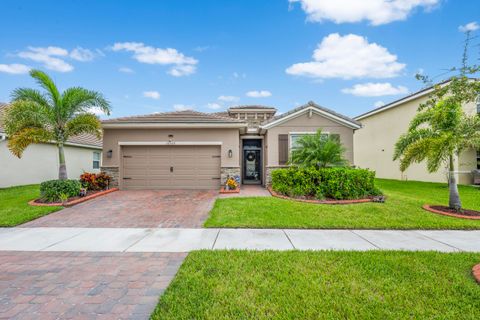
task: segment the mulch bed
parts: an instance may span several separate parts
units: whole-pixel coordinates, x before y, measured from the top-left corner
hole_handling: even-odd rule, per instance
[[[442,215],[466,219],[476,220],[480,220],[480,211],[471,210],[467,209],[462,209],[461,211],[457,211],[446,206],[434,205],[424,205],[423,208],[424,209],[430,212]]]
[[[339,200],[333,199],[327,199],[323,200],[303,198],[295,198],[283,195],[276,192],[270,187],[267,187],[268,191],[270,192],[272,196],[283,199],[291,200],[296,201],[308,203],[323,204],[337,205],[346,204],[355,204],[371,202],[375,202],[375,197],[371,197],[360,199]]]
[[[475,265],[472,269],[472,273],[474,277],[478,284],[480,284],[480,264]]]
[[[28,205],[37,206],[72,206],[89,200],[110,193],[114,192],[118,190],[118,188],[112,188],[107,190],[93,191],[87,191],[87,195],[83,197],[77,196],[69,198],[66,203],[56,202],[46,202],[42,199],[35,199],[30,201]]]

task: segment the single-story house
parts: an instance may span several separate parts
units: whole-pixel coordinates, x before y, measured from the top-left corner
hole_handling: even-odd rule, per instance
[[[30,145],[25,151],[20,159],[12,155],[7,146],[8,137],[0,123],[0,188],[18,185],[36,184],[44,181],[58,178],[58,150],[55,144],[38,144]],[[65,146],[65,155],[67,167],[67,173],[70,178],[77,178],[84,172],[99,172],[101,165],[102,141],[98,139],[94,135],[84,134],[71,138]],[[0,103],[0,116],[8,105]]]
[[[425,163],[413,164],[404,173],[399,170],[399,161],[393,161],[394,146],[401,135],[407,132],[409,124],[417,112],[418,107],[427,100],[434,88],[429,87],[358,116],[353,119],[362,123],[362,129],[357,131],[354,137],[354,149],[355,165],[362,168],[368,168],[376,171],[376,176],[380,178],[434,182],[446,182],[448,173],[447,167],[434,173],[428,173]],[[472,170],[480,168],[480,153],[476,150],[469,150],[464,152],[455,160],[458,171],[458,181],[462,184],[473,184]],[[480,100],[479,102],[467,104],[462,107],[467,114],[480,113]]]
[[[122,189],[218,189],[226,180],[228,176],[238,176],[243,184],[268,184],[270,180],[270,171],[286,165],[290,151],[296,147],[296,141],[303,135],[315,133],[318,129],[322,129],[324,133],[337,136],[346,149],[346,157],[350,163],[354,163],[353,141],[354,131],[362,127],[357,121],[311,102],[285,113],[276,116],[276,108],[261,106],[245,106],[233,107],[222,113],[205,113],[193,111],[180,111],[110,119],[102,121],[103,133],[103,163],[102,170],[115,178],[112,184],[117,184]]]

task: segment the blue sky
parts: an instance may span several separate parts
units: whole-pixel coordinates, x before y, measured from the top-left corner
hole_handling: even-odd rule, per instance
[[[397,99],[423,87],[413,76],[419,70],[434,76],[442,73],[444,69],[460,63],[464,34],[458,29],[462,25],[477,34],[480,20],[480,3],[476,0],[292,0],[260,1],[256,0],[218,1],[16,1],[2,0],[0,26],[0,101],[8,102],[11,91],[17,87],[36,86],[26,72],[31,68],[39,68],[48,72],[62,89],[72,86],[81,86],[102,92],[112,103],[113,117],[193,108],[205,112],[221,111],[232,105],[258,104],[272,106],[283,112],[311,100],[350,116],[358,115],[378,105]]]

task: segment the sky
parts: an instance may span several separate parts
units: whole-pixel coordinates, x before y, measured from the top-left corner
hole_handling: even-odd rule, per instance
[[[282,113],[312,100],[323,106],[352,117],[421,89],[424,85],[414,78],[418,72],[428,75],[439,81],[446,77],[445,70],[460,64],[466,29],[476,36],[480,33],[480,2],[475,0],[238,0],[98,1],[2,0],[0,26],[0,102],[9,102],[11,91],[19,87],[37,87],[27,73],[31,68],[40,69],[50,74],[61,90],[75,85],[102,92],[112,105],[112,117],[189,109],[205,112],[219,112],[235,105],[271,105]],[[478,59],[479,47],[473,46],[470,59]]]

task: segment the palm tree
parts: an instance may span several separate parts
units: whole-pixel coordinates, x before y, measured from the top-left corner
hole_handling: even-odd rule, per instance
[[[101,93],[78,87],[72,87],[60,93],[52,79],[44,72],[37,70],[31,70],[30,74],[44,90],[44,92],[35,89],[25,88],[19,88],[13,91],[11,105],[4,114],[3,122],[6,132],[9,137],[8,146],[11,152],[19,158],[30,144],[39,143],[54,143],[58,146],[59,160],[59,179],[63,180],[67,178],[64,150],[64,145],[69,138],[80,134],[89,133],[101,138],[101,124],[97,116],[91,112],[91,108],[96,108],[109,115],[110,105]]]
[[[324,134],[320,129],[314,134],[309,134],[304,136],[297,141],[299,147],[294,149],[292,152],[290,163],[296,165],[303,167],[314,167],[318,168],[333,167],[339,167],[344,166],[348,163],[343,157],[345,149],[340,142],[338,135],[330,135]]]
[[[448,98],[438,101],[435,107],[425,108],[420,110],[411,122],[408,131],[400,137],[395,146],[394,160],[400,159],[400,168],[403,173],[412,163],[419,163],[425,160],[427,161],[427,168],[429,172],[434,172],[438,171],[441,165],[445,164],[449,171],[448,177],[449,187],[449,208],[459,211],[462,207],[456,181],[455,172],[455,157],[459,155],[464,150],[480,148],[480,117],[477,115],[469,116],[464,113],[460,104],[454,98]]]

